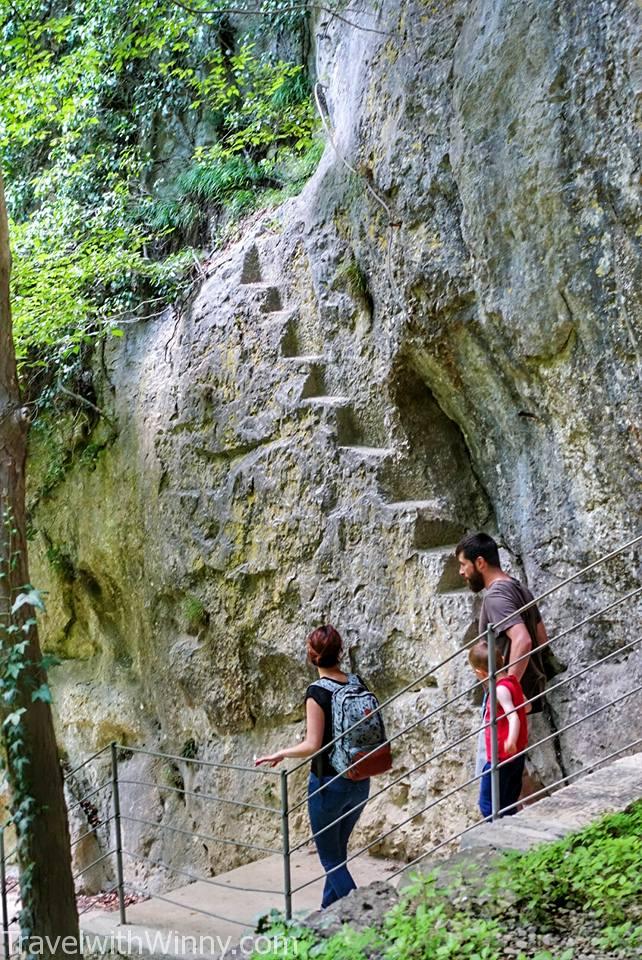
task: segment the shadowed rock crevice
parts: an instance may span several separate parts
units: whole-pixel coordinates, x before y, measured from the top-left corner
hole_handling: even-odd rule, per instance
[[[438,496],[450,505],[452,517],[458,519],[434,537],[431,524],[425,525],[426,535],[421,532],[422,526],[418,525],[418,547],[427,548],[456,542],[464,527],[473,527],[487,522],[490,512],[485,494],[475,476],[463,436],[458,426],[442,410],[426,382],[410,363],[399,364],[392,386],[392,395],[395,403],[397,420],[406,454],[399,463],[383,465],[380,474],[380,484],[385,497],[393,502],[426,500]]]

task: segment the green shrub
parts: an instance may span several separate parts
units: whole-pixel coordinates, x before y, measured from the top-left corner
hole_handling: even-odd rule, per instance
[[[591,911],[594,915],[610,922],[622,921],[627,906],[642,899],[642,804],[638,804],[631,811],[606,817],[584,830],[551,844],[539,846],[526,853],[508,853],[494,876],[494,890],[499,891],[507,887],[511,889],[522,911],[537,920],[545,920],[555,907],[568,906]]]

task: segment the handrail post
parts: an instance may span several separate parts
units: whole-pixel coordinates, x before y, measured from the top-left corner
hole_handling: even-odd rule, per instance
[[[488,678],[489,686],[488,690],[489,704],[490,735],[491,755],[491,808],[492,812],[491,819],[495,822],[500,806],[500,781],[498,765],[499,761],[499,752],[497,722],[497,690],[496,667],[496,637],[493,624],[489,624],[486,630],[488,650]]]
[[[292,919],[292,895],[291,862],[289,827],[288,773],[287,770],[282,770],[280,774],[281,792],[281,810],[283,853],[284,886],[285,908],[285,916],[288,921]]]
[[[120,918],[121,925],[126,925],[126,916],[124,890],[123,861],[122,850],[121,818],[118,776],[118,759],[116,742],[111,742],[112,792],[113,802],[116,862],[117,872],[117,884]]]
[[[6,865],[5,854],[4,827],[0,827],[0,894],[2,914],[2,924],[3,952],[5,960],[9,960],[10,952],[9,926],[7,900]]]

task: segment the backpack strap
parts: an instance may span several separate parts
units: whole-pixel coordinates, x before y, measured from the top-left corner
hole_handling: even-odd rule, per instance
[[[318,686],[326,690],[331,693],[333,693],[348,686],[358,686],[366,689],[363,683],[356,674],[349,673],[351,674],[347,674],[347,683],[343,683],[327,678],[320,678],[313,682],[310,686]]]
[[[332,694],[342,687],[344,685],[339,683],[328,678],[319,678],[310,685],[313,686],[318,686]]]

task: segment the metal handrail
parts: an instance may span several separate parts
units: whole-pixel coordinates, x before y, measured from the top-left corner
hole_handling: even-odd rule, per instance
[[[87,906],[77,912],[79,917],[92,910],[96,909],[95,904],[90,902]],[[106,889],[100,892],[102,894],[106,894],[115,893],[118,889],[118,884],[115,885]]]
[[[448,706],[484,685],[484,681],[479,680],[439,705],[386,740],[381,746],[390,745],[398,739],[444,710]],[[308,796],[290,807],[290,812],[294,812],[312,798],[336,781],[344,778],[344,772],[336,775],[325,784],[308,794]],[[345,773],[359,765],[360,761],[356,761],[347,768]],[[413,772],[418,768],[405,772],[404,777]],[[394,785],[395,782],[387,784],[386,789]]]
[[[68,812],[71,812],[79,807],[89,799],[94,796],[106,787],[113,785],[110,779],[104,782],[100,785],[67,808]]]
[[[642,642],[642,635],[634,640],[617,648],[598,660],[584,667],[575,673],[565,677],[561,680],[551,686],[547,685],[544,695],[548,695],[560,687],[579,677],[626,650]],[[516,706],[511,710],[505,711],[506,716],[518,711],[540,699],[544,694],[538,694],[533,697],[525,700],[522,704]]]
[[[279,773],[269,768],[233,764],[188,757],[172,754],[168,754],[143,748],[128,746],[117,744],[118,749],[123,750],[167,760],[173,760],[179,762],[196,764],[200,766],[211,767],[242,772],[249,772],[255,774],[265,774],[279,777]]]
[[[484,774],[480,772],[453,788],[448,792],[433,800],[419,809],[368,844],[349,856],[341,863],[327,872],[329,874],[342,867],[379,843],[405,825],[424,813],[482,778]],[[319,880],[327,874],[325,873],[301,885],[293,890],[293,894]]]
[[[529,795],[528,800],[546,793],[553,787],[575,777],[579,777],[626,751],[642,744],[641,737],[608,755],[583,767],[576,771],[561,778],[553,784],[543,788],[535,793]],[[447,844],[460,837],[482,824],[489,822],[487,818],[478,821],[456,834],[452,835],[419,856],[393,873],[388,876],[389,881],[409,869]],[[503,813],[511,807],[507,805],[498,812]]]
[[[290,769],[288,773],[293,774],[309,762],[327,751],[345,736],[407,692],[457,657],[480,640],[485,638],[486,633],[482,632],[465,643],[450,655],[413,680],[382,703],[365,718],[361,719],[323,746]],[[602,557],[538,596],[492,626],[497,630],[515,616],[535,606],[547,597],[558,591],[590,570],[611,559],[642,540],[642,533],[626,543],[614,551]]]
[[[216,880],[212,878],[207,878],[196,875],[191,872],[174,867],[167,867],[164,861],[133,853],[127,850],[123,850],[123,854],[134,860],[150,864],[156,866],[163,866],[169,872],[174,873],[179,876],[183,876],[195,882],[201,882],[205,884],[239,892],[273,894],[284,895],[284,891],[276,889],[269,890],[264,888],[243,887]]]
[[[530,804],[533,799],[548,794],[550,790],[576,777],[580,777],[588,772],[593,772],[595,768],[599,766],[605,762],[634,747],[642,744],[642,737],[637,739],[609,754],[568,774],[532,793],[526,798]],[[500,809],[498,812],[499,816],[511,807],[507,806]]]
[[[73,874],[72,878],[74,881],[88,871],[102,862],[108,857],[112,856],[116,851],[115,847],[103,855],[95,860],[91,863],[80,870],[77,873]]]
[[[234,924],[247,930],[248,926],[246,922],[235,920],[192,905],[183,903],[166,897],[158,893],[154,893],[153,898],[177,907],[188,910],[192,913],[197,913],[208,917],[214,919]],[[126,881],[125,886],[138,896],[149,898],[149,893],[138,888]]]
[[[110,744],[108,744],[93,754],[77,766],[69,771],[65,772],[65,779],[66,779],[74,775],[81,769],[93,761],[98,757],[110,749]]]
[[[87,831],[70,843],[70,849],[72,849],[83,840],[90,836],[94,835],[102,827],[107,825],[114,820],[114,816],[110,815],[98,824]]]
[[[345,865],[353,859],[361,855],[373,846],[374,846],[420,815],[469,786],[473,783],[482,778],[484,774],[482,772],[470,778],[418,810],[386,832],[382,834],[332,869],[326,872],[327,874],[331,873]],[[522,751],[513,755],[499,764],[500,767],[512,762],[515,759],[526,754],[531,750],[537,747],[591,717],[620,702],[630,696],[642,690],[642,684],[635,688],[627,692],[619,697],[612,700],[593,711],[561,728],[557,729],[554,733],[535,742]],[[325,831],[340,822],[346,815],[345,813],[330,824],[314,834],[305,841],[293,848],[291,852],[295,852]],[[291,894],[293,894],[319,880],[324,874],[293,889]],[[463,739],[467,739],[481,731],[490,727],[491,723],[487,722],[480,728],[467,735]],[[389,784],[379,792],[368,799],[363,806],[382,793],[387,791],[393,784]],[[593,665],[597,665],[625,648],[621,647]],[[542,792],[546,792],[558,783],[575,775],[570,773],[568,776],[552,785],[548,785]],[[589,667],[570,677],[565,679],[560,685],[569,681],[589,669]],[[641,637],[626,646],[631,646],[642,641]],[[498,811],[499,815],[500,814],[514,805],[512,804]],[[615,755],[627,748],[620,748]],[[535,795],[531,794],[528,799]],[[409,774],[405,774],[403,778]]]
[[[490,720],[456,740],[450,742],[440,750],[387,784],[374,794],[369,797],[365,803],[369,803],[412,774],[456,746],[467,740],[488,729],[493,725]],[[642,636],[635,640],[615,649],[599,660],[594,662],[546,689],[547,694],[568,683],[625,650],[634,646],[642,641]],[[348,811],[329,824],[292,848],[291,853],[295,852],[350,815],[352,811]],[[525,753],[549,739],[553,739],[570,727],[558,728],[548,737],[528,746],[525,750],[518,754],[513,755],[510,759],[499,764],[501,766],[506,763]],[[518,711],[528,704],[540,699],[541,693],[505,713],[506,716]],[[339,774],[327,783],[310,794],[310,798],[321,792],[337,779],[341,778],[343,774]],[[290,808],[291,812],[302,806],[300,802]],[[595,714],[591,713],[578,721],[574,721],[571,726]],[[403,821],[393,829],[397,829],[408,821]],[[439,712],[446,705],[441,705],[439,709],[431,713]],[[486,681],[480,681],[475,686],[482,684]],[[593,713],[599,713],[603,707]],[[612,705],[611,701],[606,706]],[[622,699],[629,694],[625,694]]]
[[[559,591],[570,583],[576,580],[584,574],[620,554],[642,540],[642,534],[640,534],[610,553],[601,557],[562,581],[502,619],[497,623],[493,625],[496,630],[500,628],[516,615],[520,614],[537,605],[544,599]],[[477,639],[481,639],[485,634],[481,634]]]
[[[465,650],[476,642],[480,638],[474,638],[461,647],[457,648],[454,652],[416,678],[383,702],[369,714],[368,719],[380,712],[404,694],[408,692],[437,671],[460,655]],[[329,749],[345,736],[363,723],[364,719],[361,719],[316,751],[288,770],[290,776]]]
[[[561,633],[543,643],[539,644],[537,648],[538,652],[547,648],[553,643],[589,622],[594,620],[642,592],[642,588],[638,588],[625,596],[607,605]],[[480,680],[468,687],[463,691],[422,717],[408,725],[384,742],[380,746],[390,745],[398,739],[457,700],[472,692],[483,685],[486,681]],[[337,780],[343,778],[345,774],[359,765],[361,761],[357,760],[341,773],[336,775],[327,783],[318,788],[292,807],[292,811],[305,804],[307,800],[326,789]],[[512,661],[511,667],[529,658],[533,651],[527,653]],[[532,703],[541,698],[543,694],[539,694],[525,702],[522,706]],[[546,687],[546,694],[556,687]],[[328,749],[329,744],[322,749]],[[290,773],[299,768],[295,767]]]
[[[510,662],[512,667],[528,659],[533,652],[538,652],[548,648],[552,644],[590,622],[594,620],[630,599],[642,593],[642,587],[635,590],[602,608],[589,616],[568,628],[561,633],[552,638],[547,639],[544,643],[538,644],[535,650],[531,650]],[[493,630],[497,631],[497,625],[492,625]],[[547,686],[547,693],[549,689]]]
[[[524,749],[514,754],[509,758],[498,763],[499,768],[519,757],[527,755],[530,751],[543,744],[557,737],[561,734],[590,718],[619,703],[635,693],[642,691],[642,684],[641,684],[603,705],[593,710],[563,727],[557,729],[552,733],[532,744],[530,744]]]
[[[223,845],[230,845],[265,853],[269,855],[281,854],[283,850],[270,848],[248,843],[210,835],[175,827],[168,825],[126,815],[121,815],[121,820],[135,823],[173,832]]]
[[[548,643],[556,642],[581,627],[594,620],[631,599],[642,592],[642,586],[621,597],[575,624],[548,640]],[[547,645],[541,644],[537,649],[542,649]]]
[[[372,801],[415,772],[462,743],[474,737],[492,725],[489,721],[449,743],[438,751],[412,768],[406,771],[394,780],[387,784],[374,794],[368,798],[367,803]],[[349,810],[303,841],[290,849],[293,853],[336,825],[350,815],[351,811]]]
[[[155,829],[269,855],[280,854],[284,863],[284,886],[280,889],[247,887],[199,876],[186,869],[167,867],[170,872],[206,884],[239,892],[285,896],[286,918],[291,918],[292,896],[345,866],[427,812],[466,790],[490,773],[492,789],[492,817],[478,820],[444,839],[392,874],[392,879],[490,819],[495,819],[515,806],[499,807],[498,772],[505,766],[642,691],[641,684],[611,699],[503,760],[499,759],[497,736],[497,715],[496,692],[498,673],[491,654],[489,658],[489,679],[469,684],[390,736],[385,743],[391,744],[413,731],[487,683],[489,688],[490,719],[432,752],[427,758],[395,776],[358,806],[365,806],[438,759],[485,731],[491,730],[491,769],[479,772],[435,797],[321,875],[293,888],[289,863],[292,855],[355,812],[348,811],[295,845],[289,845],[289,818],[309,800],[346,774],[337,774],[303,799],[290,805],[288,795],[289,778],[316,757],[321,756],[365,720],[360,720],[288,770],[274,770],[184,756],[113,743],[96,752],[66,774],[68,779],[111,749],[112,777],[69,806],[71,812],[111,784],[114,813],[73,840],[72,847],[114,821],[117,827],[115,846],[74,875],[74,880],[116,854],[117,885],[121,914],[121,924],[125,922],[125,887],[142,896],[148,895],[123,879],[122,856],[155,866],[165,866],[164,860],[133,853],[123,848],[120,833],[120,822],[139,823]],[[139,785],[215,803],[226,804],[281,817],[282,848],[278,849],[214,836],[137,817],[121,815],[117,796],[119,784]],[[127,751],[169,761],[217,769],[279,777],[281,786],[281,807],[234,799],[146,780],[118,778],[118,765],[123,762],[117,751]],[[502,626],[601,565],[642,541],[641,534],[569,576],[468,641],[385,700],[374,712],[380,712],[467,651],[484,636],[488,639],[491,653]],[[550,694],[616,657],[634,649],[642,640],[640,636],[621,645],[572,673],[564,672],[564,676],[547,686],[545,695]],[[642,594],[642,586],[612,601],[538,645],[540,651]],[[625,746],[568,774],[530,795],[529,799],[537,798],[562,784],[576,779],[611,759],[642,743],[641,737]],[[249,923],[233,919],[174,900],[161,894],[154,894],[156,899],[214,919],[247,928]],[[518,711],[540,699],[541,693],[513,708]],[[527,660],[533,654],[531,650],[511,662],[511,667]],[[10,854],[1,857],[4,865]]]
[[[222,803],[279,815],[282,813],[279,808],[242,801],[234,800],[213,795],[184,789],[156,783],[152,781],[144,781],[119,778],[119,784],[147,786],[163,791],[178,793],[182,796],[190,796],[205,800],[210,800]]]

